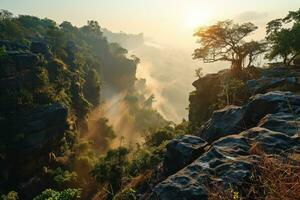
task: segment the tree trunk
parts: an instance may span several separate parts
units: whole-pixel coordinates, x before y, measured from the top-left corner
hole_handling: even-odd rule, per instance
[[[251,52],[249,55],[249,61],[247,67],[248,69],[250,67],[253,61],[253,56]]]
[[[239,76],[242,70],[242,63],[243,59],[237,59],[233,61],[232,61],[231,65],[231,69],[235,75]]]

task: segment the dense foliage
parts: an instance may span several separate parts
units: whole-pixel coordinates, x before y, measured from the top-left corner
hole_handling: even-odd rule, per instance
[[[35,199],[45,199],[49,198],[58,199],[73,199],[79,195],[77,191],[67,188],[82,188],[82,198],[87,198],[97,191],[97,185],[90,173],[103,153],[109,148],[111,142],[116,136],[114,129],[104,115],[96,120],[92,127],[88,127],[89,116],[94,108],[101,107],[100,93],[102,85],[110,88],[112,95],[125,94],[124,102],[128,107],[128,118],[133,119],[134,131],[141,132],[151,127],[158,128],[167,124],[166,120],[149,104],[144,106],[146,98],[136,90],[135,85],[136,78],[135,73],[139,60],[136,56],[127,57],[127,50],[116,43],[109,43],[103,34],[97,21],[90,21],[82,27],[73,26],[69,21],[58,24],[54,21],[26,15],[15,16],[8,11],[0,10],[0,80],[0,120],[1,129],[0,140],[0,193],[8,193],[7,198],[13,198],[17,193],[7,191],[18,190],[20,198],[31,198],[43,189],[50,188],[54,189],[45,191]],[[18,186],[34,176],[46,183],[39,187],[28,185],[35,190],[30,194],[26,192],[26,188],[19,191]],[[14,173],[11,165],[19,165],[25,163],[23,172]],[[68,119],[53,119],[66,114],[64,112],[54,117],[54,112],[63,112],[64,108]],[[30,147],[28,151],[34,158],[23,156],[24,149]],[[60,122],[53,130],[48,120]],[[27,131],[50,135],[31,136]],[[116,177],[115,189],[120,188]],[[129,96],[137,98],[135,102],[130,100]],[[112,170],[112,177],[116,176],[116,170]],[[30,130],[24,129],[29,124]],[[40,162],[32,164],[35,159]],[[47,130],[39,130],[45,126]],[[87,131],[92,135],[86,135]],[[17,160],[12,158],[19,156]],[[45,114],[47,118],[42,118]]]
[[[200,48],[196,48],[193,55],[194,59],[201,59],[205,63],[220,61],[227,61],[231,62],[231,68],[235,71],[240,71],[247,57],[249,62],[247,65],[249,67],[257,56],[265,51],[265,42],[252,41],[246,42],[245,38],[257,29],[255,25],[251,23],[238,24],[234,24],[233,21],[228,20],[226,21],[220,21],[213,25],[206,27],[202,27],[193,35],[199,38],[198,43],[200,44]]]
[[[173,139],[188,132],[188,121],[183,120],[181,124],[175,125],[165,120],[153,107],[155,100],[154,95],[144,96],[143,84],[138,83],[135,75],[137,66],[140,60],[134,56],[128,57],[128,51],[116,43],[111,43],[107,41],[97,21],[90,21],[82,27],[77,27],[66,21],[60,24],[48,19],[42,19],[27,15],[13,16],[10,12],[3,10],[0,13],[0,119],[1,130],[0,137],[0,191],[2,200],[30,199],[39,200],[49,199],[60,200],[91,199],[95,194],[104,194],[105,198],[117,200],[122,199],[134,200],[138,198],[133,184],[139,178],[149,187],[147,180],[152,173],[158,171],[165,156],[166,144]],[[191,100],[206,97],[204,106],[195,109],[198,116],[205,112],[205,117],[197,122],[197,129],[214,110],[231,104],[240,105],[248,98],[245,92],[245,83],[257,75],[260,70],[252,66],[257,56],[266,51],[266,42],[249,41],[245,38],[258,28],[251,23],[236,24],[231,21],[223,21],[211,26],[201,28],[195,34],[199,39],[200,47],[194,51],[194,59],[201,59],[205,62],[226,61],[231,62],[231,69],[239,74],[236,76],[229,71],[222,72],[200,93],[191,94]],[[288,66],[299,56],[299,11],[289,13],[285,18],[271,21],[266,29],[270,50],[266,57],[272,59],[280,56]],[[111,142],[119,135],[108,119],[96,112],[98,107],[102,107],[100,95],[101,85],[107,86],[112,96],[122,96],[116,103],[120,103],[119,121],[130,131],[144,135],[139,144],[123,144],[121,136],[119,147],[111,149]],[[104,29],[105,33],[116,40],[122,40],[127,34],[116,35]],[[205,79],[200,68],[195,71],[200,81]],[[129,37],[138,38],[138,43],[143,41],[143,35],[132,35]],[[95,119],[90,117],[95,113],[100,115]],[[196,87],[202,88],[204,81]],[[292,26],[285,27],[286,23]],[[91,120],[93,125],[89,127]],[[199,106],[197,101],[194,105]]]
[[[145,140],[143,145],[124,147],[121,146],[115,149],[109,151],[99,159],[95,167],[91,172],[92,175],[100,185],[103,185],[106,197],[110,199],[124,199],[133,200],[137,199],[135,190],[129,187],[131,183],[136,181],[136,178],[147,179],[147,173],[153,171],[163,162],[166,150],[166,144],[171,140],[187,132],[187,124],[184,120],[180,125],[170,125],[160,129],[150,131],[144,136]],[[146,187],[150,187],[146,182]]]
[[[270,44],[270,51],[267,55],[267,58],[272,59],[279,57],[283,59],[283,64],[290,65],[300,54],[300,8],[298,11],[294,11],[290,12],[287,16],[283,18],[270,21],[267,26],[267,39]]]

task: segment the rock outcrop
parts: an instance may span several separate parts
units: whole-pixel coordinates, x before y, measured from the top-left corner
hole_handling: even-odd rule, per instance
[[[213,108],[211,108],[212,103],[217,101],[218,97],[218,94],[221,89],[221,78],[223,74],[223,72],[218,73],[214,74],[209,74],[203,77],[198,79],[197,81],[193,82],[193,86],[197,89],[195,91],[190,94],[189,99],[190,104],[189,107],[189,121],[192,129],[194,130],[201,125],[201,123],[206,121],[210,116],[212,114]]]
[[[198,158],[194,162],[175,174],[169,177],[154,188],[153,199],[154,199],[171,200],[175,199],[180,200],[198,200],[207,199],[207,187],[209,187],[215,183],[222,183],[225,187],[231,185],[239,186],[243,187],[243,184],[251,177],[251,170],[259,160],[259,156],[251,154],[250,150],[253,145],[259,145],[264,152],[273,154],[278,153],[300,151],[300,138],[290,136],[284,133],[276,132],[267,129],[256,127],[243,132],[238,135],[233,135],[225,137],[213,143],[208,151]]]
[[[300,120],[299,116],[295,116],[294,114],[288,114],[280,113],[278,114],[269,114],[262,118],[258,124],[259,127],[263,127],[274,131],[283,132],[289,135],[293,135],[298,132],[300,131]]]
[[[275,89],[280,86],[282,90],[283,88],[281,87],[285,87],[290,89],[291,88],[299,89],[300,83],[299,78],[294,76],[290,77],[282,77],[284,78],[276,77],[263,77],[259,79],[255,80],[249,80],[246,85],[248,92],[254,94],[267,92],[269,90]]]
[[[255,146],[259,146],[260,149],[267,154],[278,155],[284,153],[300,152],[300,137],[299,133],[300,127],[300,96],[294,94],[290,92],[268,92],[270,93],[256,95],[251,98],[247,104],[241,107],[233,106],[214,112],[211,119],[206,123],[200,135],[202,139],[206,140],[211,144],[204,149],[208,150],[191,163],[154,187],[151,199],[171,200],[175,199],[180,200],[196,200],[207,199],[207,189],[215,184],[220,184],[229,189],[229,186],[246,187],[245,183],[249,181],[253,167],[260,161],[260,155],[252,152],[251,149]],[[176,139],[169,144],[176,143]],[[173,152],[168,149],[170,155]]]
[[[256,126],[266,115],[271,114],[276,114],[281,117],[289,115],[291,117],[296,116],[300,114],[300,96],[295,95],[290,92],[281,92],[271,92],[264,94],[259,94],[254,96],[250,98],[248,103],[242,107],[234,106],[225,107],[224,109],[220,110],[214,112],[211,119],[207,122],[205,124],[202,130],[199,134],[201,138],[210,143],[222,137],[233,134],[236,134],[242,131]]]
[[[299,92],[300,90],[300,70],[298,66],[292,66],[288,67],[285,66],[281,67],[273,67],[269,69],[265,69],[262,73],[260,78],[247,81],[245,87],[249,94],[254,95],[252,94],[264,93],[275,90],[288,91]]]
[[[207,146],[207,142],[206,142],[199,137],[190,135],[186,135],[179,138],[173,140],[169,143],[167,145],[167,152],[165,157],[164,164],[165,173],[169,175],[181,169],[192,162],[193,161],[198,157],[205,152],[204,148]]]
[[[19,184],[30,178],[40,170],[41,170],[44,165],[49,162],[49,153],[55,151],[59,146],[61,140],[64,136],[64,132],[68,129],[67,118],[68,113],[67,108],[59,104],[39,106],[33,109],[20,112],[13,112],[4,116],[1,116],[0,123],[2,130],[9,130],[1,133],[2,143],[4,143],[6,149],[6,153],[2,155],[4,159],[0,159],[1,167],[1,174],[2,180],[6,180],[6,183],[15,183]]]
[[[290,91],[296,93],[300,93],[300,70],[299,66],[282,66],[279,65],[265,69],[250,67],[245,69],[244,73],[241,77],[244,83],[241,89],[235,95],[235,104],[240,106],[250,97],[257,94],[261,94],[273,91]],[[227,101],[224,96],[224,84],[234,79],[228,70],[223,70],[214,74],[208,74],[192,83],[196,90],[190,94],[189,101],[189,121],[191,133],[198,131],[201,126],[208,120],[215,109],[223,104],[223,101]],[[230,99],[230,95],[226,97]]]
[[[245,118],[245,109],[241,107],[237,106],[228,106],[223,109],[213,112],[211,119],[205,123],[203,128],[202,129],[198,134],[201,138],[210,143],[218,139],[227,135],[238,133],[245,129],[244,116]]]
[[[48,46],[46,42],[38,41],[32,41],[31,44],[30,48],[31,52],[32,52],[36,54],[42,54],[47,60],[51,58],[52,57],[52,53],[51,53],[49,45]]]

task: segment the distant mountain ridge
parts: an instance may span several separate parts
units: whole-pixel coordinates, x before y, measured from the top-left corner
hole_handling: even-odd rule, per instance
[[[116,33],[111,31],[105,28],[101,28],[101,32],[102,31],[104,36],[106,37],[109,42],[112,42],[120,44],[123,47],[129,50],[131,50],[142,45],[144,42],[145,41],[143,33],[133,34],[126,33],[121,31],[122,32]]]

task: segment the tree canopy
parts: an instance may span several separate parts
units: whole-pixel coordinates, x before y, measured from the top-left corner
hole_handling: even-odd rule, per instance
[[[283,63],[287,65],[291,64],[297,56],[300,56],[300,9],[297,11],[291,11],[285,18],[277,19],[273,20],[268,23],[266,28],[267,30],[267,40],[270,45],[270,52],[265,56],[270,59],[278,58],[278,57],[283,59]]]
[[[201,59],[205,63],[209,63],[219,61],[227,61],[231,62],[231,69],[238,71],[242,69],[244,62],[247,57],[249,62],[247,66],[250,66],[256,56],[265,51],[265,43],[256,41],[246,41],[245,38],[255,31],[258,27],[251,23],[237,24],[233,23],[230,19],[226,21],[220,21],[213,25],[200,28],[194,35],[198,38],[199,48],[195,49],[193,56],[194,59]]]

